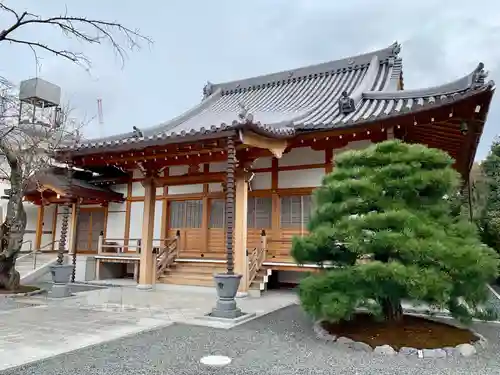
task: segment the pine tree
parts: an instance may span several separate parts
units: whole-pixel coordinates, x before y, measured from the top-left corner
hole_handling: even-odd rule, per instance
[[[481,165],[481,178],[475,180],[474,188],[476,199],[474,199],[474,206],[478,212],[476,220],[483,242],[500,253],[500,140],[496,139],[493,143],[489,154]]]
[[[335,321],[350,318],[357,308],[364,307],[375,315],[394,322],[402,317],[402,300],[423,302],[435,307],[446,308],[456,317],[464,321],[470,320],[488,296],[486,284],[496,277],[499,261],[495,252],[480,242],[476,229],[461,213],[459,200],[460,177],[452,167],[453,159],[443,152],[420,145],[413,145],[391,140],[371,146],[363,150],[345,152],[336,157],[334,171],[323,179],[322,185],[314,193],[314,207],[309,224],[309,235],[302,238],[293,238],[292,255],[299,264],[313,263],[334,265],[308,277],[300,283],[299,294],[304,309],[316,318]]]

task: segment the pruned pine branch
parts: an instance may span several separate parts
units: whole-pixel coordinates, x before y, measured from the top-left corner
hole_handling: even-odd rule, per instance
[[[27,12],[20,13],[0,1],[0,10],[11,15],[14,19],[13,23],[0,32],[0,42],[8,42],[29,47],[33,52],[38,65],[37,49],[49,52],[86,68],[90,68],[91,62],[87,56],[77,51],[63,49],[59,49],[35,39],[26,39],[16,36],[16,31],[22,28],[29,26],[51,27],[59,29],[66,36],[90,44],[98,44],[109,43],[115,53],[120,59],[123,66],[127,57],[127,50],[133,50],[141,47],[142,43],[151,44],[152,40],[148,37],[141,34],[139,30],[133,30],[117,22],[112,22],[82,17],[67,16],[67,12],[62,15],[48,18]],[[119,38],[124,38],[124,43],[119,42]],[[43,33],[43,30],[36,33],[39,34]]]

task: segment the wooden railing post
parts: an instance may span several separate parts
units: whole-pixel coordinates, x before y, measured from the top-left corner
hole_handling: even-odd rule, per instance
[[[104,253],[103,252],[103,245],[104,237],[103,235],[99,235],[98,242],[98,254]]]
[[[180,230],[177,230],[176,233],[176,257],[179,257],[180,247],[180,240],[181,234]]]
[[[267,238],[266,231],[263,229],[262,228],[261,235],[261,248],[267,255]]]

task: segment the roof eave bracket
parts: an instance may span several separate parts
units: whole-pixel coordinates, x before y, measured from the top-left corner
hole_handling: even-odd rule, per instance
[[[288,146],[288,140],[283,138],[280,139],[270,138],[262,136],[250,130],[238,129],[238,136],[241,143],[245,145],[269,150],[277,159],[281,158],[285,150]]]

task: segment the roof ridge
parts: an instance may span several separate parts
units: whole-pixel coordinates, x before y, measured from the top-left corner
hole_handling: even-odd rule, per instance
[[[438,96],[452,94],[457,92],[480,88],[486,85],[490,85],[490,82],[486,83],[485,82],[488,72],[484,70],[484,63],[479,63],[475,69],[470,73],[464,76],[444,84],[409,90],[387,91],[367,91],[362,94],[365,99],[403,99],[417,97]]]
[[[221,89],[223,94],[235,92],[236,91],[276,84],[303,77],[326,74],[331,72],[362,68],[370,64],[374,56],[378,57],[379,62],[383,62],[390,58],[397,58],[402,46],[397,42],[395,42],[387,47],[370,52],[346,57],[339,59],[292,69],[284,70],[279,72],[260,75],[243,79],[219,83],[215,84],[208,81],[203,90],[204,96],[207,97],[217,89]]]
[[[195,106],[190,108],[178,116],[153,126],[142,129],[143,134],[142,138],[149,138],[159,134],[165,133],[172,130],[186,119],[203,110],[211,103],[221,96],[221,90],[215,90],[211,95]],[[84,144],[95,142],[103,143],[112,142],[119,138],[120,140],[132,138],[136,137],[135,132],[126,132],[128,133],[123,133],[101,138],[93,138],[85,140]]]

